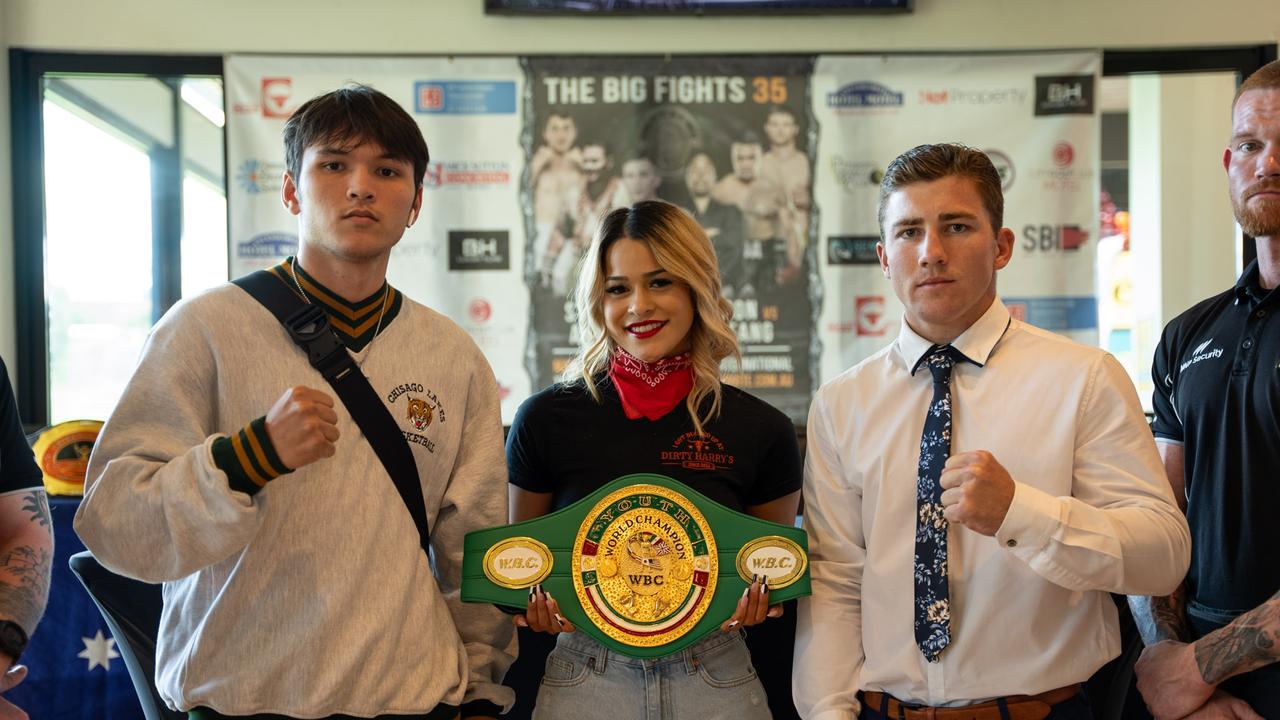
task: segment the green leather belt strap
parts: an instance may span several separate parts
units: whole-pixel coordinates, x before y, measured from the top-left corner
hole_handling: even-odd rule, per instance
[[[670,477],[654,474],[633,474],[616,479],[580,501],[553,514],[516,524],[466,534],[461,594],[462,601],[492,603],[522,609],[527,606],[529,588],[538,584],[554,595],[565,618],[613,651],[640,658],[660,657],[683,649],[714,631],[732,615],[753,574],[769,578],[771,604],[810,594],[806,533],[794,527],[766,521],[727,509]]]

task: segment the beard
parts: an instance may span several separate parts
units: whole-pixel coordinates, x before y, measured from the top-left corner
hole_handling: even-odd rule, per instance
[[[1240,197],[1232,196],[1232,202],[1234,214],[1244,233],[1253,237],[1271,237],[1280,236],[1280,200],[1271,200],[1251,205],[1249,201],[1250,195],[1264,189],[1269,190],[1279,189],[1275,183],[1266,183],[1253,186],[1242,192]]]

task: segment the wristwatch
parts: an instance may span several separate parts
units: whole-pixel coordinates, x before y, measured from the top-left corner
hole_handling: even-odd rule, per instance
[[[15,664],[28,645],[28,635],[22,627],[13,621],[5,620],[0,620],[0,652],[7,654]]]

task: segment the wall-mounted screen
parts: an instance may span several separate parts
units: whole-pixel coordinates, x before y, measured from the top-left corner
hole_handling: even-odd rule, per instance
[[[824,13],[866,13],[911,12],[913,0],[485,0],[486,13],[507,14],[772,14],[783,13],[805,14]]]

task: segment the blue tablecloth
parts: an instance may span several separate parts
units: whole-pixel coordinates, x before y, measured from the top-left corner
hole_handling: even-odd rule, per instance
[[[20,661],[31,669],[27,679],[4,696],[26,711],[33,720],[142,720],[143,714],[124,663],[115,649],[115,642],[98,610],[68,565],[69,556],[86,549],[73,531],[72,522],[79,498],[50,498],[55,538],[55,552],[49,602],[45,615]]]

